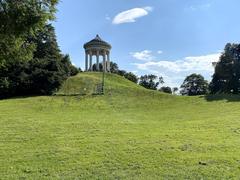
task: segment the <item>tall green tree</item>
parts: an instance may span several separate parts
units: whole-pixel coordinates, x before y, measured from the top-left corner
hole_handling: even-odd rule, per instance
[[[56,8],[57,0],[0,0],[0,72],[4,66],[5,67],[7,63],[10,63],[18,61],[26,61],[32,59],[35,47],[34,43],[28,42],[28,37],[34,35],[45,26],[46,22],[54,19],[54,15]]]
[[[56,9],[57,0],[0,0],[0,96],[2,92],[9,91],[14,84],[17,85],[16,81],[12,81],[9,73],[9,78],[6,73],[9,72],[16,66],[20,67],[25,66],[21,63],[31,60],[33,57],[33,53],[35,49],[35,44],[28,40],[29,36],[34,36],[40,29],[44,28],[46,22],[50,20],[54,19],[54,13]],[[11,75],[15,73],[17,72],[11,72]]]
[[[26,62],[17,61],[13,63],[7,63],[7,68],[0,72],[3,72],[0,82],[0,97],[2,94],[3,97],[17,95],[23,95],[36,94],[34,95],[43,94],[51,94],[60,87],[60,86],[67,77],[71,75],[75,75],[79,71],[71,63],[70,59],[68,55],[62,55],[58,46],[55,33],[53,26],[49,24],[44,27],[36,36],[29,36],[29,42],[34,43],[36,47],[31,60]]]
[[[215,69],[215,71],[213,75],[213,78],[210,84],[210,89],[211,93],[215,94],[216,93],[228,93],[239,94],[240,92],[240,44],[232,44],[228,43],[225,47],[224,51],[219,60],[216,64]]]
[[[182,88],[181,89],[180,93],[183,95],[193,96],[198,95],[203,95],[208,93],[208,83],[204,78],[202,75],[194,73],[186,77],[183,83],[180,88]]]
[[[140,77],[139,85],[140,85],[148,89],[156,90],[159,84],[163,84],[164,82],[162,77],[158,77],[155,75],[151,74],[149,75],[145,75]]]
[[[36,37],[30,40],[36,44],[36,50],[33,55],[33,59],[29,63],[30,79],[32,83],[31,88],[31,92],[37,94],[50,94],[54,92],[63,82],[69,75],[74,75],[78,72],[76,68],[71,64],[70,59],[68,55],[65,56],[61,54],[60,50],[57,43],[54,27],[50,24],[47,24],[43,30],[38,33]]]

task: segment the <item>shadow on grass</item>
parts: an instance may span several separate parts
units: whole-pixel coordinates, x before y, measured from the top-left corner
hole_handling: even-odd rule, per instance
[[[38,97],[80,97],[95,96],[100,96],[104,94],[101,93],[94,93],[90,94],[61,94],[45,95],[23,95],[8,97],[0,97],[0,101],[5,100],[11,100],[24,99]]]
[[[95,93],[56,93],[51,96],[74,96],[72,97],[77,96],[94,96],[103,95],[102,91],[101,93],[93,92]]]
[[[42,96],[48,96],[46,95],[20,95],[18,96],[12,96],[0,97],[0,101],[4,100],[8,100],[21,99],[32,98]]]
[[[207,100],[208,101],[215,101],[226,100],[228,102],[240,102],[240,95],[226,94],[218,94],[216,95],[210,95],[200,96],[200,98],[203,98]]]

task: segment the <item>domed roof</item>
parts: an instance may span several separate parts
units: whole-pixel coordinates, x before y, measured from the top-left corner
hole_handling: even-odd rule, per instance
[[[105,47],[109,49],[111,49],[111,45],[108,43],[102,40],[99,36],[100,35],[96,35],[96,37],[90,41],[84,44],[84,47],[85,49],[93,46],[101,46]]]

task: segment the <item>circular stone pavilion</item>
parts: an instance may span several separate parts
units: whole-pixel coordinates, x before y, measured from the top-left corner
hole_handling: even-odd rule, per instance
[[[110,55],[111,45],[100,38],[99,35],[95,35],[97,36],[92,40],[84,44],[85,54],[85,71],[93,71],[93,56],[96,56],[96,70],[99,71],[100,71],[99,64],[99,56],[100,56],[104,57],[102,59],[103,71],[106,72],[110,72]]]

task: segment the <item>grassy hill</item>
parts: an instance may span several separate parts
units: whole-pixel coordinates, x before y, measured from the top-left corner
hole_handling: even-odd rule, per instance
[[[106,78],[105,95],[65,96],[49,96],[14,98],[0,101],[0,179],[138,179],[238,179],[240,175],[240,105],[238,96],[183,97],[170,95],[154,91],[147,90],[117,75],[107,74]],[[101,80],[101,73],[81,73],[67,81],[57,94],[76,94],[83,92],[90,94],[93,88],[90,84],[98,84]]]

